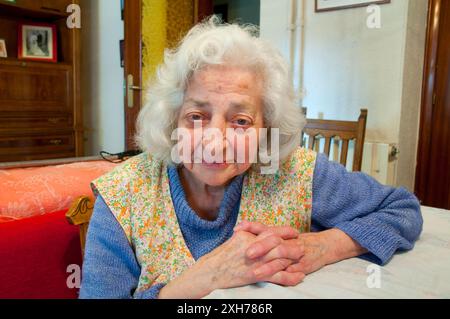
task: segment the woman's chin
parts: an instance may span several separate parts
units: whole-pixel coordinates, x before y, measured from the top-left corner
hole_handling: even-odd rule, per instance
[[[202,167],[198,167],[192,171],[195,177],[196,178],[207,185],[216,187],[220,186],[224,186],[228,184],[232,178],[236,175],[235,169],[231,166],[221,168],[217,167],[203,167],[204,165],[200,164]]]

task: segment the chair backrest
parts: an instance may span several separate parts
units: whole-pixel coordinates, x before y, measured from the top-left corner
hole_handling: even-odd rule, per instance
[[[303,135],[306,134],[309,136],[308,143],[308,148],[319,151],[320,139],[325,139],[324,152],[329,157],[332,141],[342,140],[339,162],[346,167],[347,161],[348,149],[350,140],[354,140],[355,142],[353,162],[353,171],[361,171],[363,150],[368,110],[366,109],[362,109],[358,121],[341,121],[333,120],[311,119],[306,118],[306,124],[303,130]],[[302,108],[305,115],[306,115],[306,108]],[[304,140],[302,135],[302,141]]]
[[[74,201],[69,209],[66,213],[66,218],[70,224],[79,226],[80,236],[80,242],[82,251],[82,255],[84,258],[84,252],[86,240],[87,231],[90,219],[93,213],[94,203],[93,199],[87,196],[81,196],[74,200]]]

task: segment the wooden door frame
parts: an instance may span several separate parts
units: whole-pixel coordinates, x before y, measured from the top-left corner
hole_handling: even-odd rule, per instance
[[[126,150],[133,150],[139,148],[135,143],[134,138],[136,134],[136,122],[142,103],[142,90],[133,90],[134,105],[132,109],[128,107],[127,75],[132,74],[135,80],[134,85],[142,88],[142,0],[125,0],[124,15],[124,59],[125,63],[124,68],[124,104],[125,126],[125,146]],[[213,13],[213,0],[194,0],[194,22],[197,23]]]
[[[213,14],[213,0],[194,0],[194,23],[196,23],[200,22],[207,17]]]
[[[431,136],[434,100],[434,94],[436,75],[436,67],[438,47],[441,7],[442,0],[429,0],[429,4],[427,30],[426,45],[423,77],[422,94],[420,117],[419,138],[417,152],[415,188],[415,193],[421,201],[425,197],[428,179],[427,168],[430,157],[430,151],[432,136]]]
[[[132,91],[134,104],[132,108],[128,107],[128,88],[127,77],[130,73],[134,78],[134,86],[142,88],[142,30],[141,26],[142,22],[142,0],[125,0],[124,15],[124,70],[124,103],[125,129],[125,146],[126,150],[133,150],[138,149],[134,139],[136,134],[136,121],[141,107],[142,99],[142,90],[138,89]]]

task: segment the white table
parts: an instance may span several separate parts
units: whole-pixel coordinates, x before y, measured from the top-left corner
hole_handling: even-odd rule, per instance
[[[217,290],[205,298],[224,298],[228,299],[253,298],[373,298],[450,298],[450,211],[426,207],[422,207],[424,222],[423,231],[413,250],[403,253],[397,253],[385,267],[379,267],[359,258],[353,258],[325,267],[318,271],[307,276],[302,283],[294,287],[284,287],[269,283],[261,283],[238,288]],[[374,287],[379,281],[380,287]]]

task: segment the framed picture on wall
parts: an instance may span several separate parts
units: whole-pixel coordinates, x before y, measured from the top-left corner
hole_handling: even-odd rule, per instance
[[[39,61],[57,62],[57,39],[56,26],[51,24],[39,23],[25,23],[19,25],[18,46],[18,58],[23,59]]]
[[[367,6],[371,4],[383,4],[390,3],[392,0],[315,0],[315,12],[323,12],[337,10],[353,8],[358,7],[362,7]]]

